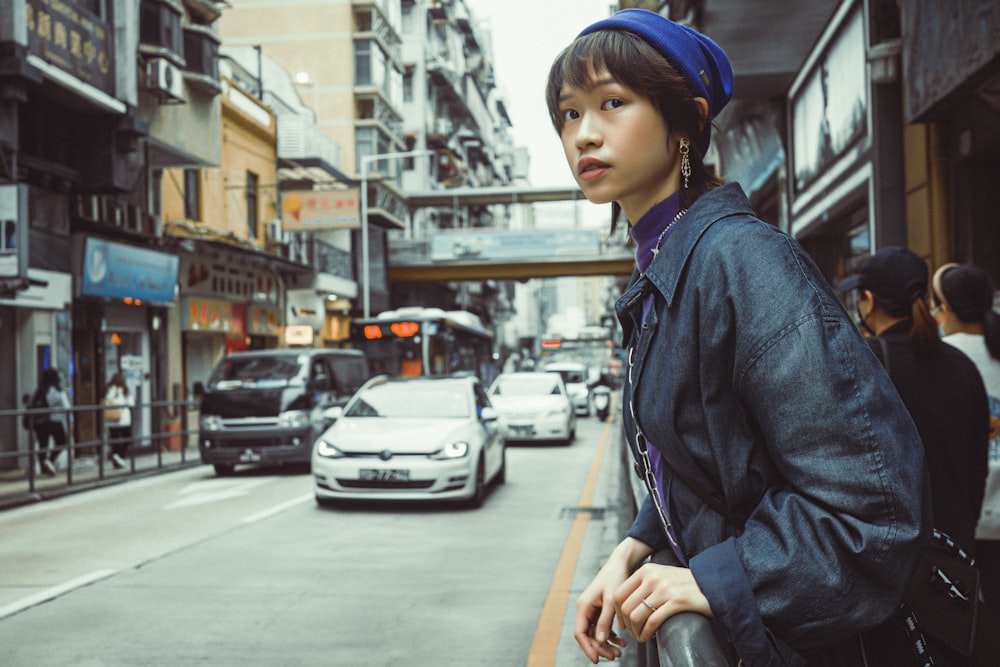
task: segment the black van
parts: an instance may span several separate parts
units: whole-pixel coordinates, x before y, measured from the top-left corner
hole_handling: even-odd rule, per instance
[[[309,464],[313,442],[330,424],[323,412],[332,406],[343,406],[370,375],[364,354],[356,350],[326,349],[270,349],[235,353],[225,356],[215,367],[206,386],[194,390],[203,389],[200,405],[199,446],[202,463],[213,465],[217,475],[231,475],[236,464]]]

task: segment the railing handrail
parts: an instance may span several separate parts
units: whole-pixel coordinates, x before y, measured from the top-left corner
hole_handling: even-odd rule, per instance
[[[105,460],[113,442],[99,415],[93,429],[97,438],[77,441],[74,427],[66,429],[66,443],[48,448],[51,453],[66,453],[66,465],[53,487],[52,478],[40,485],[36,464],[39,454],[35,429],[30,426],[27,430],[27,447],[0,452],[0,462],[24,459],[27,465],[17,463],[13,469],[0,468],[0,506],[28,502],[50,493],[61,493],[60,489],[86,484],[101,484],[113,477],[106,472],[112,466]],[[188,412],[198,406],[197,401],[189,399],[143,401],[131,407],[135,409],[161,410],[158,431],[135,433],[130,438],[134,445],[127,450],[127,470],[116,470],[114,478],[156,470],[180,468],[200,462],[196,455],[190,455],[191,435],[197,435],[197,428],[189,428]],[[66,414],[70,420],[80,413],[104,410],[106,406],[97,403],[54,407],[7,409],[0,410],[0,419],[14,417],[20,430],[23,416],[43,414]]]

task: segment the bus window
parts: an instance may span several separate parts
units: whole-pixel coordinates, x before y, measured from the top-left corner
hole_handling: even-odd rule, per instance
[[[444,340],[441,337],[435,336],[430,338],[429,343],[429,358],[431,362],[430,374],[434,376],[446,375],[446,352]]]

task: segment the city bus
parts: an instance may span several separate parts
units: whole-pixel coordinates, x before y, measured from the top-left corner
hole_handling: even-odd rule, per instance
[[[487,387],[496,376],[494,356],[494,335],[483,324],[478,316],[466,311],[446,311],[439,308],[407,307],[383,312],[374,317],[352,321],[350,335],[352,346],[365,352],[373,373],[405,377],[475,374]]]

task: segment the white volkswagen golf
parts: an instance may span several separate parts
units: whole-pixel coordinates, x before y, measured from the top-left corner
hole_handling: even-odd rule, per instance
[[[328,506],[338,499],[402,500],[460,499],[478,508],[484,501],[488,484],[505,482],[505,434],[487,395],[476,377],[418,378],[391,378],[381,376],[371,379],[356,393],[342,410],[333,407],[328,414],[337,421],[317,439],[312,452],[312,470],[317,503]]]

